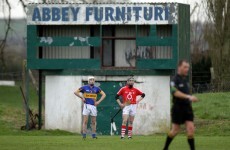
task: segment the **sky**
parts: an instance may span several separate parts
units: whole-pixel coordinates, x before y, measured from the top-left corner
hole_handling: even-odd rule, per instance
[[[12,7],[11,14],[12,14],[12,18],[25,18],[26,16],[25,14],[22,6],[19,2],[19,0],[9,0],[10,3]],[[176,2],[181,3],[190,4],[190,10],[194,7],[196,2],[197,2],[199,5],[201,0],[143,0],[140,2]],[[3,7],[7,4],[5,4],[5,0],[0,0],[0,18],[2,18],[8,14],[8,9],[5,7]],[[129,0],[132,2],[139,2],[139,0]],[[30,0],[30,2],[38,2],[38,0]],[[29,0],[25,0],[23,1],[27,1]],[[195,15],[193,16],[197,16],[199,15]]]

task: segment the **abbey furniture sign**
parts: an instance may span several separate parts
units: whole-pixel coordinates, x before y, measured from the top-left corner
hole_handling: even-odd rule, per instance
[[[177,24],[177,4],[173,3],[167,4],[160,4],[150,3],[148,4],[29,4],[28,8],[27,17],[27,24],[35,25],[35,24],[39,25],[54,24],[97,24]]]

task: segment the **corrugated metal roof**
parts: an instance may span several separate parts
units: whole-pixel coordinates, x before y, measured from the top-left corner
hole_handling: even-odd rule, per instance
[[[98,5],[103,4],[179,4],[181,3],[173,2],[111,2],[113,3],[109,2],[106,2],[92,3],[75,2],[73,3],[69,2],[59,3],[53,3],[47,2],[49,3],[28,3],[29,5],[32,4],[97,4],[95,5],[100,4]]]

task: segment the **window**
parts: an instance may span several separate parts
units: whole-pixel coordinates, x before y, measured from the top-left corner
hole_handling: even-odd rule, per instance
[[[136,50],[136,58],[149,59],[171,59],[173,58],[172,54],[172,47],[170,46],[138,46]],[[172,25],[156,25],[156,29],[153,25],[152,33],[153,32],[155,36],[155,32],[157,36],[161,38],[166,37],[171,37],[172,35]],[[144,37],[149,36],[150,30],[150,26],[146,25],[142,25],[144,26],[138,26],[138,30],[137,30],[139,38],[140,37]]]
[[[137,36],[140,37],[144,37],[149,36],[150,32],[150,25],[138,25],[137,28]]]
[[[172,47],[170,46],[138,46],[137,51],[137,58],[150,59],[171,59],[173,58],[172,53]]]
[[[172,25],[156,25],[157,36],[160,37],[171,37],[172,35]]]
[[[120,25],[114,26],[116,25],[105,25],[103,26],[102,27],[102,45],[101,50],[97,48],[92,48],[91,52],[92,52],[91,56],[93,56],[90,58],[100,58],[101,53],[102,67],[135,67],[136,53],[136,45],[135,41],[136,39],[136,35],[135,26],[133,26],[129,25],[129,26]],[[99,36],[100,26],[91,26],[91,36]]]
[[[93,58],[100,59],[101,56],[100,51],[101,48],[99,47],[91,47],[90,50],[90,58]],[[96,37],[94,36],[100,37],[100,26],[98,25],[93,25],[91,26],[90,27],[90,36],[92,37]]]

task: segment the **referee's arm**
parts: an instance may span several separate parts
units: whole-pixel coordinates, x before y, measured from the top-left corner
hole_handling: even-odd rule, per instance
[[[190,101],[195,102],[199,100],[194,96],[186,94],[178,90],[175,86],[171,86],[171,91],[172,95],[178,98],[185,100],[189,99]]]
[[[178,98],[183,99],[189,99],[190,95],[184,93],[178,90],[175,86],[171,86],[171,91],[172,95]]]

